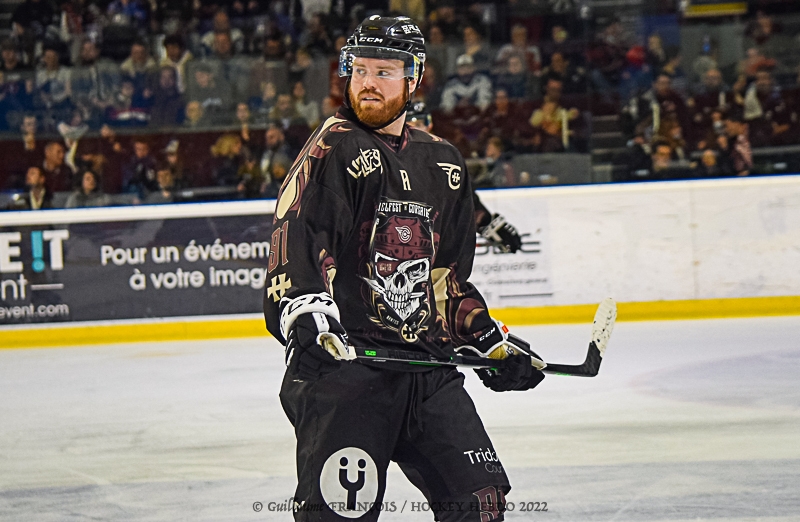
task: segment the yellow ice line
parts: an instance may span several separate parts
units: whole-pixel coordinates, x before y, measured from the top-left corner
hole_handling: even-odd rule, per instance
[[[221,317],[217,319],[190,321],[184,320],[148,322],[143,321],[129,324],[113,324],[51,325],[22,328],[0,329],[0,349],[12,349],[46,347],[55,347],[131,342],[170,341],[252,337],[267,336],[263,318],[246,318],[228,319]],[[800,296],[741,298],[618,303],[618,320],[625,321],[679,320],[800,315]],[[510,325],[529,325],[588,322],[592,320],[597,304],[496,309],[492,312],[493,316]]]

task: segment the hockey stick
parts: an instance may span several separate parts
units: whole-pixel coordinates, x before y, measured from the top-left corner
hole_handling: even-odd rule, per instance
[[[592,331],[592,336],[587,355],[583,363],[579,365],[571,365],[547,363],[540,360],[528,350],[534,366],[544,372],[563,375],[593,377],[597,375],[616,320],[616,304],[612,298],[606,298],[599,306],[595,314]],[[502,369],[504,361],[491,359],[475,356],[458,354],[449,359],[438,358],[430,354],[405,350],[393,349],[353,347],[356,358],[365,360],[399,362],[411,364],[434,366],[461,366],[475,368],[489,368]],[[519,346],[529,349],[529,344],[516,336],[508,336]]]

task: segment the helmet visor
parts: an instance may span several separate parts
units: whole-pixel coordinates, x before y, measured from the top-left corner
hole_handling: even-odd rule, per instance
[[[362,46],[344,46],[341,51],[339,62],[339,77],[359,77],[374,76],[380,79],[418,78],[421,68],[421,62],[418,57],[408,52],[384,47]]]

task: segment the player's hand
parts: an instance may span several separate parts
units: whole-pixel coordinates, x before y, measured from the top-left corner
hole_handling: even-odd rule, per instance
[[[522,239],[514,226],[509,223],[500,214],[493,214],[492,219],[487,225],[478,229],[479,234],[493,245],[497,247],[503,252],[514,253],[520,249],[522,245]]]
[[[302,380],[314,381],[340,368],[341,362],[334,357],[332,353],[344,353],[348,344],[347,336],[343,327],[336,319],[321,312],[304,313],[296,318],[287,335],[286,350],[286,363],[289,374]]]
[[[532,356],[521,352],[510,356],[505,359],[503,367],[497,370],[488,368],[475,369],[475,371],[485,386],[496,392],[509,391],[522,391],[531,389],[538,385],[545,377],[544,373],[537,369],[532,364]]]
[[[502,368],[497,370],[489,369],[475,369],[485,386],[495,391],[525,390],[534,388],[545,376],[540,370],[546,366],[539,356],[532,351],[529,344],[519,337],[509,334],[508,328],[501,322],[493,319],[495,326],[482,334],[469,345],[463,345],[455,349],[460,352],[469,352],[491,359],[504,360]]]

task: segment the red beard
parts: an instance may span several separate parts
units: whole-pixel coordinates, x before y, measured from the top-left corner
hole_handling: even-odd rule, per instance
[[[401,96],[387,101],[382,95],[370,90],[363,90],[355,96],[351,88],[349,94],[355,114],[362,123],[374,128],[381,128],[387,124],[398,115],[406,104],[408,97],[407,91]],[[366,97],[371,97],[379,99],[380,103],[372,103],[363,105],[361,101]]]

